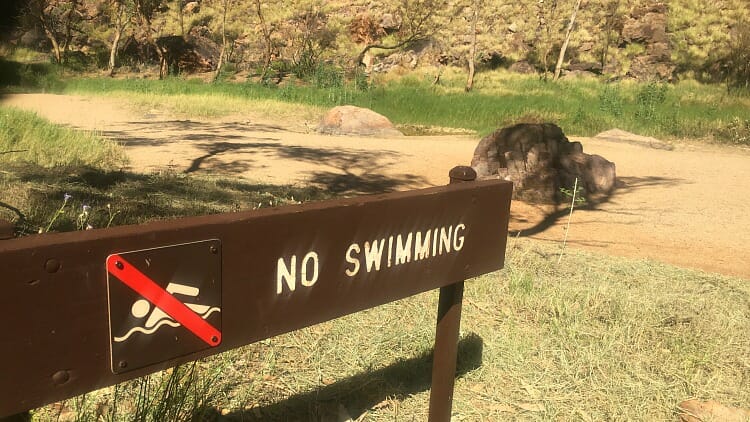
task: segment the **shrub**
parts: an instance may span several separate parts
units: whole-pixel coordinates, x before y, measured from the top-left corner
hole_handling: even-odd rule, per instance
[[[750,119],[743,119],[739,117],[733,117],[725,126],[720,129],[718,134],[720,138],[733,144],[742,145],[750,145]]]
[[[750,22],[739,22],[732,34],[729,47],[728,53],[724,62],[724,72],[728,90],[744,90],[746,91],[750,89]]]
[[[600,106],[600,110],[617,117],[622,116],[623,112],[624,99],[621,94],[619,85],[614,84],[606,84],[599,96]]]
[[[665,84],[652,81],[640,88],[636,96],[636,102],[637,106],[636,117],[643,120],[652,121],[656,119],[659,106],[665,103],[668,86]]]

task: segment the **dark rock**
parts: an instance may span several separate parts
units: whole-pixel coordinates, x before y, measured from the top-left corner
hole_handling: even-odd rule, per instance
[[[602,69],[602,65],[600,63],[590,62],[579,62],[575,63],[571,63],[567,68],[567,70],[572,71],[582,71],[594,73],[601,73]]]
[[[535,67],[527,61],[523,60],[522,61],[518,61],[510,65],[509,70],[513,72],[524,74],[531,74],[536,73]]]
[[[597,74],[589,71],[581,70],[572,70],[564,72],[562,78],[565,79],[591,78],[596,78]]]
[[[667,31],[667,18],[666,14],[648,13],[638,19],[632,17],[625,21],[622,32],[623,39],[627,42],[656,43],[664,43],[668,42]]]
[[[635,42],[645,47],[645,52],[632,58],[627,76],[642,80],[658,79],[663,80],[672,80],[676,66],[672,63],[667,24],[667,7],[664,3],[659,2],[634,9],[625,20],[621,32],[623,47]]]
[[[220,49],[213,41],[206,37],[190,35],[186,37],[174,36],[159,37],[156,41],[157,46],[162,50],[168,69],[179,73],[186,72],[208,72],[213,70],[219,54]]]
[[[475,150],[471,165],[477,172],[479,179],[498,178],[514,181],[514,198],[536,203],[556,203],[561,201],[560,188],[572,188],[576,178],[588,197],[607,194],[614,189],[616,177],[614,163],[608,161],[602,157],[583,153],[583,146],[578,142],[570,142],[559,127],[553,124],[520,124],[498,130],[482,139]]]
[[[29,47],[34,48],[45,48],[49,43],[46,38],[44,34],[39,28],[33,28],[28,31],[24,32],[21,36],[19,40],[21,46]]]

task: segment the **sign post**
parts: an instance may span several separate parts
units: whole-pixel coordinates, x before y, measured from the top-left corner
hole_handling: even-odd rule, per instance
[[[502,268],[504,261],[512,182],[488,180],[410,191],[303,204],[270,209],[187,218],[97,230],[39,235],[0,241],[0,266],[3,270],[0,310],[14,318],[0,338],[0,418],[11,415],[329,320],[434,289],[441,288],[430,415],[436,421],[450,418],[463,281]],[[473,180],[471,169],[459,168],[450,173],[453,180]]]
[[[457,359],[457,350],[460,332],[460,324],[464,286],[464,280],[440,288],[434,351],[429,413],[429,422],[441,422],[450,420],[451,416]],[[477,174],[471,167],[463,166],[453,167],[449,174],[451,184],[476,181]]]

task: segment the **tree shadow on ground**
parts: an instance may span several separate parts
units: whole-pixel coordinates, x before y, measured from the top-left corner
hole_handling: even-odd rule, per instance
[[[688,183],[683,179],[650,176],[648,177],[618,177],[616,187],[611,194],[595,196],[587,199],[585,204],[581,205],[576,205],[575,209],[590,212],[599,212],[623,214],[627,214],[627,212],[601,209],[601,206],[636,190],[657,186],[664,187],[677,186],[681,184]],[[556,225],[562,219],[568,216],[570,212],[570,204],[559,204],[555,210],[545,216],[543,220],[531,227],[520,230],[515,233],[511,233],[512,236],[527,237],[533,236],[539,234]]]
[[[94,228],[103,228],[109,223],[110,212],[117,213],[111,225],[139,224],[148,221],[199,215],[203,215],[327,199],[333,196],[319,188],[253,183],[247,181],[187,176],[179,173],[141,174],[122,171],[108,171],[87,167],[63,167],[47,168],[25,163],[3,163],[3,170],[0,174],[0,217],[15,222],[17,234],[21,235],[34,233],[47,226],[63,204],[65,194],[72,196],[52,227],[51,231],[68,231],[77,229],[77,218],[85,204],[90,207],[90,222]]]
[[[286,421],[291,420],[300,421],[337,420],[339,406],[343,407],[350,416],[355,420],[368,410],[388,399],[400,400],[407,396],[430,390],[433,349],[416,357],[396,362],[381,369],[360,373],[316,390],[297,394],[281,401],[250,410],[235,412],[225,416],[220,420],[233,421]],[[457,376],[459,377],[481,366],[483,350],[483,339],[476,334],[471,333],[460,340],[458,346]]]
[[[106,131],[102,134],[115,139],[125,146],[166,146],[170,144],[187,144],[202,152],[193,158],[184,173],[209,172],[213,174],[232,175],[254,171],[268,171],[266,162],[276,159],[282,159],[322,166],[327,169],[312,171],[307,178],[307,182],[333,193],[346,195],[382,193],[423,187],[427,184],[426,179],[418,175],[408,174],[383,175],[383,170],[397,161],[399,154],[391,150],[367,151],[351,148],[319,148],[282,144],[280,138],[251,136],[242,132],[278,132],[284,130],[278,126],[258,124],[200,122],[186,120],[151,121],[129,122],[133,130]],[[174,133],[165,137],[166,133]]]

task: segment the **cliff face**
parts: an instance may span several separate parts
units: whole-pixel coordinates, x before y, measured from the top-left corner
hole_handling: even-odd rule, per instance
[[[369,71],[385,72],[402,67],[451,65],[465,67],[470,53],[474,50],[477,64],[486,68],[505,67],[524,72],[542,72],[554,68],[576,0],[531,0],[484,2],[477,0],[470,2],[453,0],[371,1],[268,0],[260,2],[248,0],[223,1],[209,0],[190,1],[164,0],[162,6],[154,10],[150,28],[157,39],[183,35],[190,44],[192,34],[200,33],[204,43],[221,46],[223,33],[227,40],[228,62],[237,69],[255,71],[261,66],[276,69],[297,69],[301,66],[315,67],[322,62],[351,69],[361,61]],[[709,3],[698,0],[590,0],[582,4],[574,25],[563,68],[572,72],[588,72],[616,77],[669,80],[686,73],[702,77],[716,70],[728,47],[732,33],[744,22],[750,22],[750,12],[745,0],[715,0]],[[95,57],[112,44],[114,18],[111,9],[96,0],[77,0],[80,8],[70,49]],[[17,30],[11,43],[48,52],[51,44],[30,19],[20,19],[28,25]],[[149,51],[133,46],[143,32],[132,13],[124,38],[130,41],[120,47],[130,51]],[[127,63],[148,63],[154,55],[136,56],[128,57]],[[186,64],[184,69],[204,69],[209,61],[203,58],[200,66]],[[70,0],[47,0],[60,7]]]

